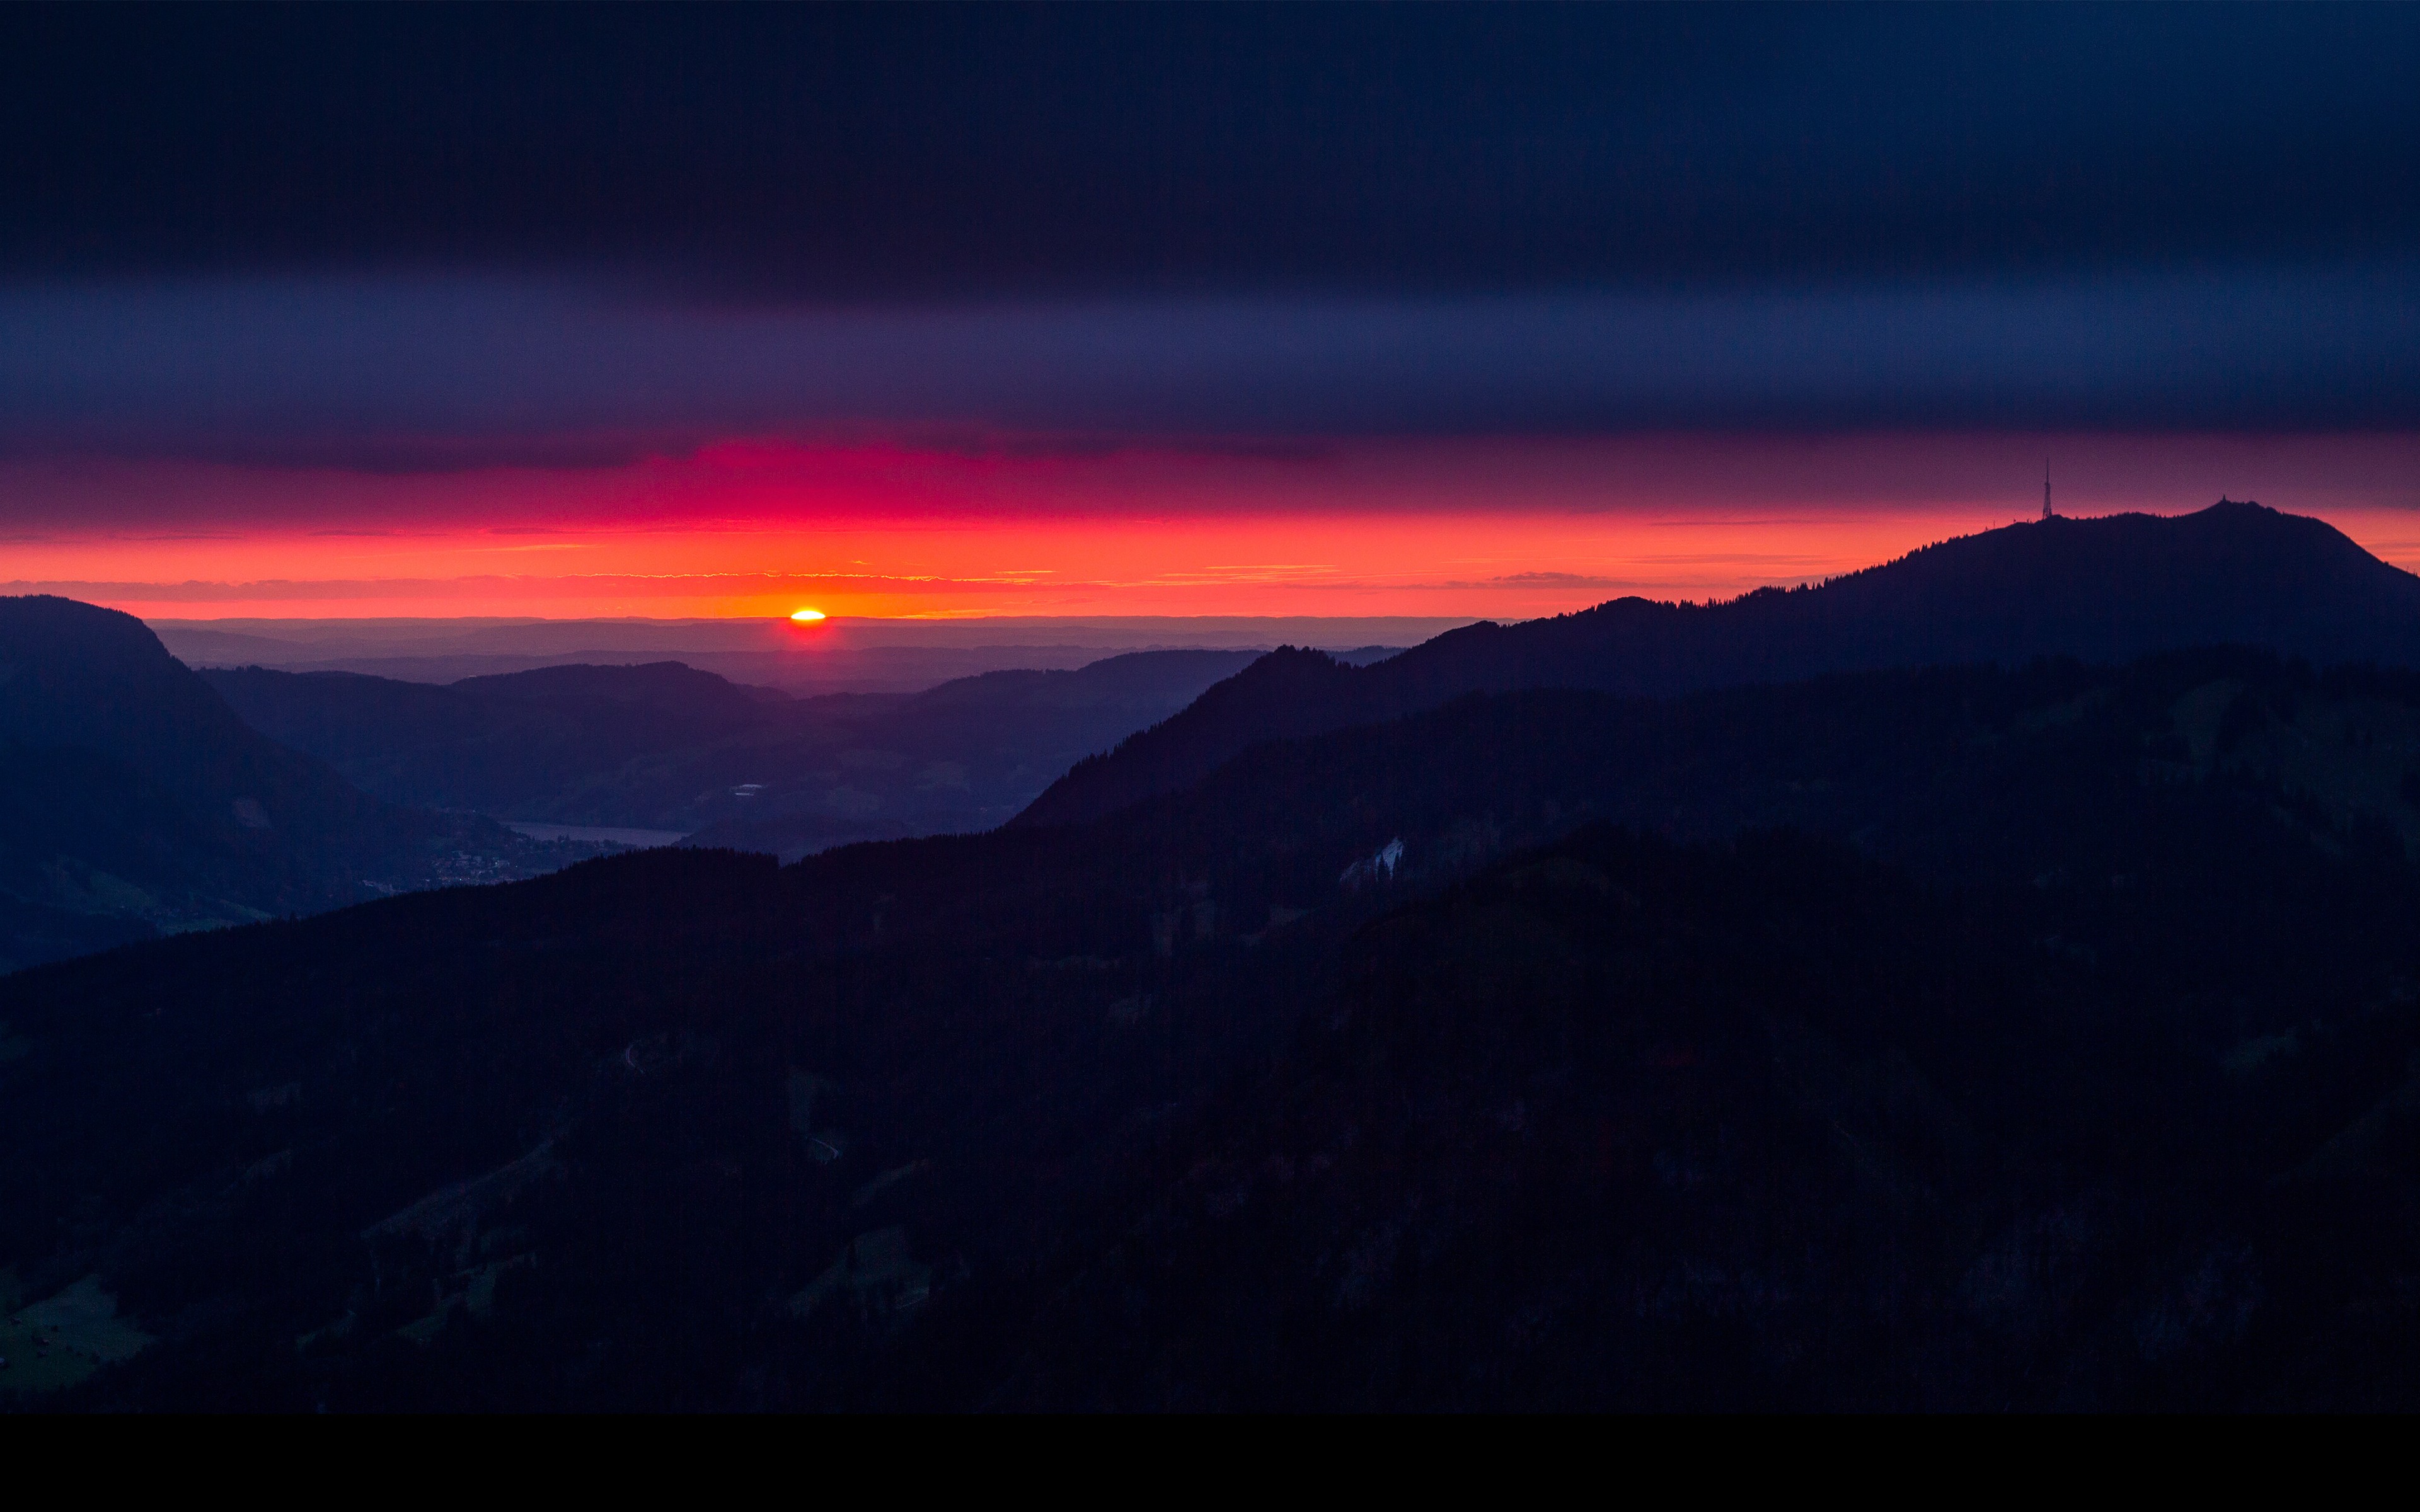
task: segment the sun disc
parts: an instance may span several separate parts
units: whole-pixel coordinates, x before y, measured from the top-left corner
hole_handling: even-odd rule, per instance
[[[802,609],[794,612],[788,617],[795,622],[809,623],[822,621],[827,617],[822,611],[812,609]]]

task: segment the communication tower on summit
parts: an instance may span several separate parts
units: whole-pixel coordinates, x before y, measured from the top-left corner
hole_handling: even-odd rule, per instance
[[[2055,517],[2053,505],[2049,465],[2046,459],[2045,466],[2044,492],[2041,519],[2047,520]]]

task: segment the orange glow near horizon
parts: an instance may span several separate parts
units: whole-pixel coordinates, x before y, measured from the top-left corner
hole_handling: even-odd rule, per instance
[[[1728,597],[1763,584],[1814,581],[2039,513],[2041,455],[2056,456],[2063,513],[2184,512],[2229,494],[2326,518],[2387,561],[2420,567],[2420,437],[2252,440],[2177,438],[1723,438],[1362,442],[1295,454],[1140,452],[1078,456],[921,454],[892,447],[728,446],[618,468],[368,476],[163,463],[0,466],[6,593],[58,592],[156,619],[513,616],[788,619],[807,604],[834,618],[1034,615],[1402,615],[1528,618],[1635,594],[1668,599]]]
[[[1819,579],[2005,519],[1900,515],[1852,520],[1539,516],[1099,520],[795,532],[719,530],[602,532],[504,546],[478,534],[450,532],[371,548],[333,549],[323,538],[261,535],[225,542],[132,543],[17,554],[20,570],[44,557],[42,577],[147,618],[530,615],[540,617],[957,617],[985,615],[1391,614],[1528,618],[1634,593],[1661,597],[1729,596],[1763,583]],[[527,569],[534,548],[578,558],[543,573]],[[819,610],[793,608],[811,592]]]

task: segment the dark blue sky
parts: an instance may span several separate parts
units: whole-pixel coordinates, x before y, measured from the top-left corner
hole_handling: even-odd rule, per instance
[[[2408,7],[974,7],[17,8],[0,17],[0,103],[10,157],[0,196],[0,255],[18,272],[288,270],[334,265],[550,269],[597,261],[732,295],[800,298],[1133,292],[1462,291],[1716,281],[1807,282],[2315,258],[2406,259],[2420,239],[2420,9]]]

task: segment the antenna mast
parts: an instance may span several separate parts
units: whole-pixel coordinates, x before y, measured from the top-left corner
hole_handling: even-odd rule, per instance
[[[2045,460],[2044,493],[2041,519],[2047,520],[2054,517],[2055,514],[2052,501],[2052,495],[2049,462]]]

